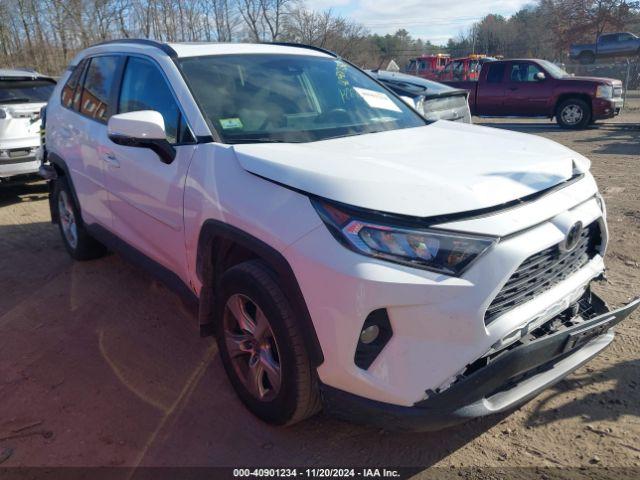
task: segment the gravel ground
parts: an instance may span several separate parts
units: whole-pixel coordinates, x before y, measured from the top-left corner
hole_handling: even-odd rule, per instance
[[[212,339],[199,339],[195,316],[178,297],[143,272],[131,266],[116,255],[88,263],[73,263],[64,251],[57,229],[49,223],[46,187],[41,181],[19,186],[0,186],[0,441],[1,466],[137,466],[302,465],[415,466],[426,475],[428,466],[456,467],[586,467],[587,474],[597,467],[640,467],[640,351],[637,313],[621,325],[613,346],[570,377],[513,413],[479,420],[441,432],[416,434],[389,433],[340,422],[322,415],[290,428],[273,428],[260,423],[243,409],[227,382]],[[633,92],[623,115],[581,132],[563,131],[548,121],[480,120],[476,122],[548,137],[584,154],[593,161],[593,172],[607,201],[612,239],[607,256],[608,282],[598,289],[611,305],[621,305],[640,292],[639,254],[640,236],[640,92]],[[464,476],[473,476],[473,470],[466,470]]]

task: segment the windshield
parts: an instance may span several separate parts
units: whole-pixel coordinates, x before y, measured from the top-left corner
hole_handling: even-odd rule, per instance
[[[179,62],[188,83],[211,127],[217,131],[225,143],[290,142],[306,142],[353,135],[422,126],[427,122],[404,103],[365,74],[339,59],[296,55],[226,55],[186,58]]]
[[[0,103],[43,103],[48,101],[52,93],[55,86],[54,82],[47,80],[0,80]]]
[[[564,78],[570,76],[565,70],[553,63],[549,61],[545,60],[540,60],[539,62],[542,67],[554,78]]]

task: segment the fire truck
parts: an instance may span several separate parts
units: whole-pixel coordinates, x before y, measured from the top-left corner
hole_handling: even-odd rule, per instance
[[[449,54],[437,53],[439,54],[427,55],[422,55],[414,59],[411,59],[406,71],[406,73],[433,80],[437,79],[440,73],[451,60]]]

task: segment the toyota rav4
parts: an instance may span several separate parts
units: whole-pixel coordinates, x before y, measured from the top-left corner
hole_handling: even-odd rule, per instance
[[[37,157],[37,153],[40,141],[40,112],[46,103],[55,86],[55,80],[31,70],[6,70],[0,69],[0,182],[15,177],[32,174],[37,174],[40,163]]]
[[[275,424],[291,424],[324,409],[343,418],[397,428],[434,429],[517,406],[567,375],[613,342],[612,328],[638,306],[638,299],[612,312],[589,288],[603,273],[607,234],[605,207],[585,157],[552,141],[529,135],[447,121],[428,122],[373,78],[334,54],[308,46],[280,44],[161,44],[144,39],[103,43],[79,53],[59,83],[47,107],[45,161],[40,172],[50,180],[52,220],[59,225],[65,247],[74,259],[85,260],[103,255],[107,248],[126,253],[198,303],[200,331],[215,335],[225,370],[239,398],[256,416]]]

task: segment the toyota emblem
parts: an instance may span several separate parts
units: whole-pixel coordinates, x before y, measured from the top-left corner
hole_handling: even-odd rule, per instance
[[[560,249],[565,252],[569,252],[573,250],[578,244],[580,239],[583,228],[582,222],[578,221],[571,226],[568,231],[564,240],[560,245]]]

